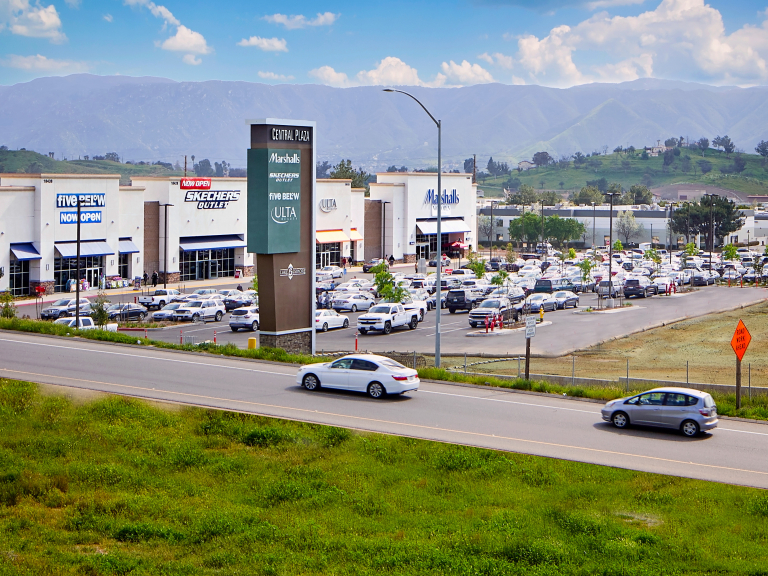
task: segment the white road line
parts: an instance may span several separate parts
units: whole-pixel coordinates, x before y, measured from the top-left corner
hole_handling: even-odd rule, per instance
[[[768,436],[768,433],[754,432],[753,431],[739,430],[723,428],[718,427],[717,430],[728,431],[730,432],[743,433],[755,435]]]
[[[215,364],[203,362],[198,362],[174,359],[162,358],[137,354],[132,354],[90,349],[88,348],[76,348],[80,351],[109,355],[123,356],[135,358],[140,358],[148,360],[155,360],[163,362],[169,362],[228,369],[242,371],[282,376],[295,377],[295,374],[269,371]],[[39,347],[45,347],[65,349],[71,351],[73,347],[48,344],[34,343],[1,338],[0,341],[22,344]],[[163,349],[154,349],[158,351]]]
[[[471,396],[460,394],[430,391],[421,389],[419,391],[423,393],[450,396],[469,399],[494,402],[512,404],[535,407],[548,408],[555,410],[560,410],[585,413],[593,415],[599,415],[600,412],[589,411],[571,408],[565,408],[554,406],[507,400]]]
[[[444,334],[457,331],[465,330],[465,328],[456,328],[458,329],[446,330],[441,330],[440,334]],[[424,336],[427,337],[433,336],[436,334],[434,333]]]

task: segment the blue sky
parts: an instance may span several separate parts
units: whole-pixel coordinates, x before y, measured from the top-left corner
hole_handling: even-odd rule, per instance
[[[182,0],[0,0],[0,84],[8,85],[45,76],[87,72],[104,75],[159,76],[181,81],[232,80],[272,83],[319,83],[333,86],[384,85],[460,86],[488,82],[531,84],[564,87],[596,81],[617,82],[650,77],[719,84],[768,85],[768,0],[711,0],[520,0],[479,0],[359,2],[266,2]]]

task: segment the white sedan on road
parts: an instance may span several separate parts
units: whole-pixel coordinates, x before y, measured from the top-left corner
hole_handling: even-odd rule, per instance
[[[401,394],[405,392],[418,390],[420,382],[417,371],[406,367],[391,359],[383,356],[367,354],[348,355],[333,362],[305,365],[298,371],[296,383],[311,391],[315,391],[321,388],[332,388],[364,392],[374,399],[382,398],[389,394]]]
[[[332,328],[347,328],[349,325],[349,319],[341,315],[336,310],[317,310],[315,314],[315,329],[325,332]]]
[[[324,267],[320,269],[320,273],[331,276],[331,278],[342,278],[344,274],[344,270],[338,266],[329,265]]]

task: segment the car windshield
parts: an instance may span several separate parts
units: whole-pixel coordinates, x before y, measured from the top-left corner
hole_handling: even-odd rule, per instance
[[[199,295],[207,294],[209,290],[205,289],[198,289],[193,292],[193,294],[201,294]]]
[[[484,308],[500,308],[502,303],[498,300],[486,300],[481,303],[479,307]]]
[[[200,301],[191,301],[193,302],[189,302],[186,306],[188,308],[200,307],[202,306],[202,302]]]
[[[64,306],[69,305],[70,301],[71,300],[65,299],[61,299],[53,303],[53,306]]]
[[[539,300],[544,299],[544,295],[540,294],[536,295],[534,295],[530,297],[529,296],[529,300]]]
[[[554,297],[560,298],[563,297],[567,297],[567,293],[563,291],[561,291],[554,294]]]
[[[387,314],[390,312],[390,307],[386,306],[375,306],[370,309],[370,312],[376,314],[376,313]]]
[[[179,308],[181,304],[177,303],[171,303],[173,304],[168,304],[161,309],[164,310],[175,310]]]

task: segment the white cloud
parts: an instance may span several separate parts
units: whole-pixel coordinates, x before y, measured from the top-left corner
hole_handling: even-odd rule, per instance
[[[238,46],[249,47],[256,47],[264,51],[277,51],[288,52],[287,43],[285,39],[271,38],[269,39],[256,36],[253,36],[248,39],[243,39],[237,43]]]
[[[81,4],[81,0],[65,0],[67,5],[71,8],[79,8]]]
[[[182,25],[178,25],[176,34],[163,42],[161,46],[165,50],[181,52],[186,52],[192,54],[207,54],[211,52],[211,48],[207,44],[205,38],[199,33],[191,30]]]
[[[200,65],[203,61],[199,58],[198,58],[193,54],[185,54],[182,59],[183,62],[189,65]]]
[[[129,6],[146,7],[155,17],[163,19],[165,23],[174,26],[178,26],[181,24],[166,7],[161,5],[157,5],[153,2],[149,0],[124,0],[124,3]]]
[[[61,30],[62,24],[58,13],[54,5],[44,6],[37,0],[34,5],[28,0],[0,0],[0,30],[9,29],[11,33],[22,36],[43,38],[47,38],[53,43],[61,43],[66,41],[67,37]]]
[[[294,79],[294,76],[287,75],[277,74],[273,72],[267,72],[259,71],[258,76],[263,79],[279,81],[286,81]]]
[[[7,67],[25,70],[31,70],[51,72],[69,72],[67,73],[82,72],[88,70],[90,66],[86,63],[66,60],[60,60],[50,59],[44,56],[38,54],[31,56],[10,55],[5,59],[0,61],[0,65]]]
[[[465,60],[460,64],[456,64],[452,59],[449,63],[443,62],[441,66],[442,73],[448,82],[454,84],[469,85],[494,82],[492,75],[478,64],[471,64]]]
[[[598,8],[604,8],[616,6],[622,6],[640,4],[644,3],[645,0],[594,0],[596,1],[587,2],[586,7],[590,10],[594,10]]]
[[[113,21],[113,16],[110,14],[105,14],[103,17],[104,20],[110,23],[114,22]]]
[[[492,65],[496,65],[501,67],[505,69],[512,69],[514,64],[514,60],[512,56],[508,56],[498,52],[497,52],[493,54],[484,53],[479,55],[478,54],[478,58]]]
[[[318,80],[323,84],[335,87],[347,87],[351,85],[347,75],[342,72],[337,72],[331,67],[326,65],[316,69],[310,70],[308,74]]]
[[[357,75],[357,79],[360,84],[367,85],[423,85],[418,76],[418,71],[396,57],[388,57],[379,62],[375,69],[367,71],[360,71]]]
[[[764,21],[758,26],[748,24],[730,34],[726,33],[721,13],[703,0],[662,0],[655,9],[633,16],[611,16],[604,12],[597,14],[573,27],[558,26],[542,39],[529,35],[518,39],[517,62],[527,70],[531,80],[548,84],[564,86],[596,80],[618,81],[646,76],[652,73],[658,77],[708,81],[719,83],[753,84],[768,82],[768,14],[763,14]],[[607,63],[578,67],[573,57],[581,51],[604,54]]]
[[[274,24],[282,25],[287,29],[298,29],[310,26],[326,26],[331,25],[339,18],[340,14],[335,14],[331,12],[319,13],[314,19],[309,19],[302,15],[293,15],[289,16],[278,13],[271,15],[264,16],[263,19]]]

